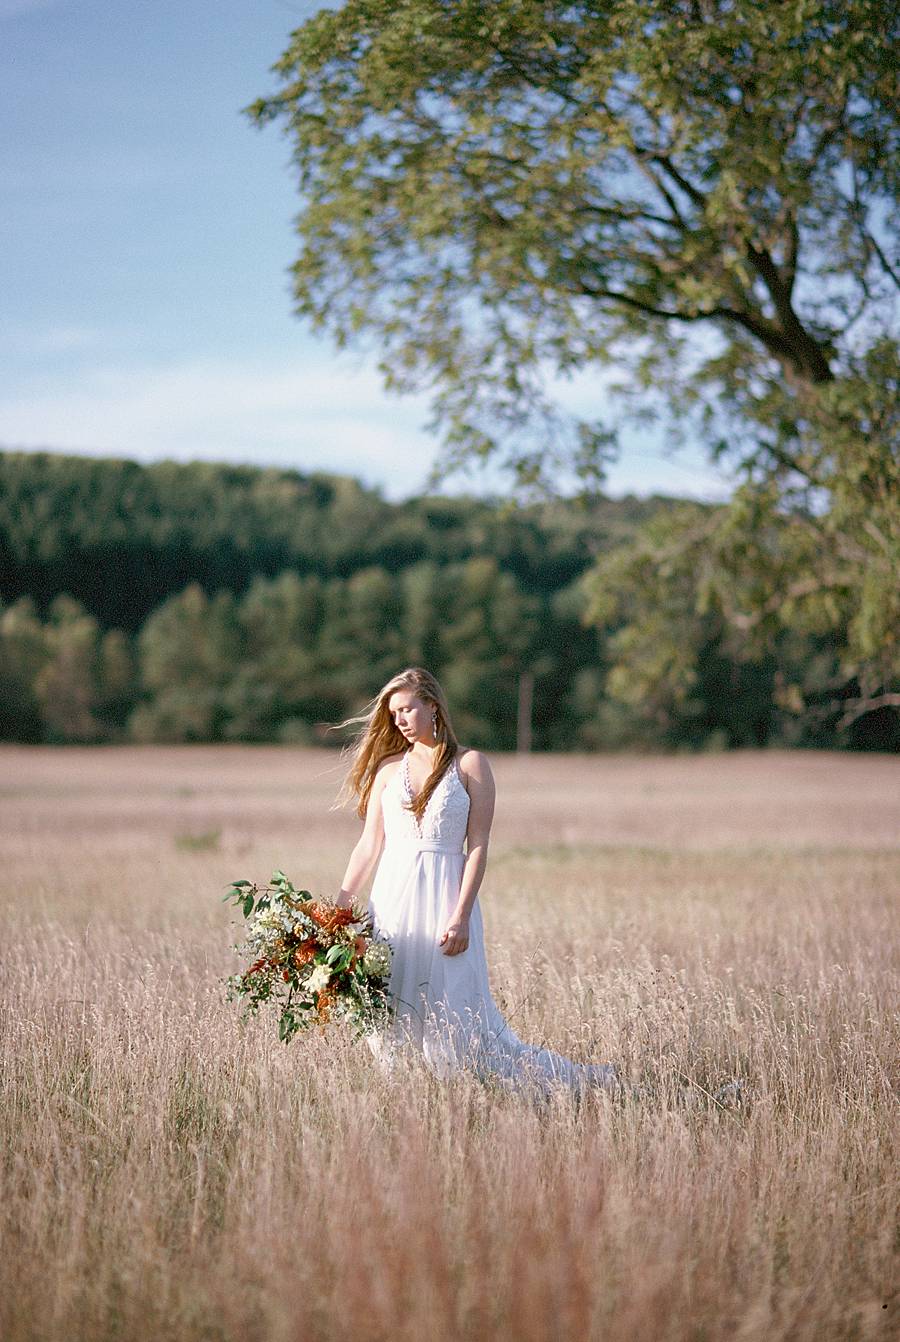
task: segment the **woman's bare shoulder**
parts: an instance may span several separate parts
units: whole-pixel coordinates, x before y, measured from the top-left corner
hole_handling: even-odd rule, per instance
[[[403,759],[405,752],[401,751],[384,757],[379,763],[376,769],[373,782],[380,780],[385,781],[389,778]]]
[[[461,772],[468,777],[482,782],[493,777],[487,756],[479,750],[469,747],[460,747],[456,759]]]
[[[368,794],[367,813],[372,801],[379,804],[383,792],[394,776],[399,766],[399,762],[403,756],[403,751],[383,758],[378,764],[372,777],[370,790]]]

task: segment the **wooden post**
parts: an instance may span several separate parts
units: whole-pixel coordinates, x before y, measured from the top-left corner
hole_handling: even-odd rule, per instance
[[[519,676],[518,693],[518,711],[516,741],[517,753],[529,753],[532,745],[532,714],[534,679],[534,674],[530,671],[522,671]]]

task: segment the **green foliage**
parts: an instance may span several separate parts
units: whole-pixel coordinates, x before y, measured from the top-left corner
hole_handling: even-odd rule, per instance
[[[707,730],[709,697],[747,676],[771,687],[771,704],[807,718],[800,734],[873,715],[892,741],[898,728],[883,715],[900,706],[900,513],[896,301],[900,269],[884,223],[897,201],[900,138],[893,53],[900,35],[900,10],[879,1],[613,0],[603,5],[526,0],[438,5],[422,0],[348,0],[299,26],[275,67],[279,88],[245,109],[256,123],[283,122],[300,175],[299,255],[293,266],[295,308],[342,345],[365,331],[380,347],[385,383],[400,392],[429,387],[444,445],[443,470],[495,456],[523,487],[554,479],[560,464],[596,482],[619,424],[566,419],[548,393],[548,379],[611,363],[621,374],[619,418],[666,416],[672,440],[698,432],[743,481],[731,510],[702,519],[665,515],[620,555],[601,561],[590,588],[594,617],[615,619],[605,685],[615,703],[661,731]],[[772,714],[753,709],[748,723],[713,729],[730,739],[767,738]],[[592,680],[578,672],[574,703]]]
[[[241,632],[237,618],[236,599],[231,593],[221,592],[210,600],[198,585],[192,585],[177,597],[170,598],[149,618],[138,639],[143,688],[150,693],[147,701],[138,708],[132,721],[132,730],[138,740],[195,741],[222,739],[227,714],[226,698],[241,652]]]
[[[886,748],[900,748],[900,652],[897,584],[900,482],[896,462],[878,459],[870,498],[859,475],[855,492],[844,489],[844,472],[838,472],[830,507],[785,509],[776,489],[745,486],[726,510],[688,507],[659,516],[632,541],[606,555],[582,582],[589,616],[608,625],[606,693],[654,725],[665,740],[700,743],[711,728],[710,708],[727,744],[760,744],[775,738],[789,743],[822,745],[836,740]]]
[[[37,678],[47,659],[45,631],[39,619],[33,601],[23,597],[9,608],[0,611],[0,721],[0,735],[3,739],[28,741],[40,739],[42,728],[41,712],[36,690]]]
[[[844,374],[864,316],[871,329],[881,318],[897,275],[880,240],[876,219],[896,193],[898,132],[890,42],[900,36],[898,11],[876,0],[801,0],[786,5],[748,0],[612,0],[604,5],[528,0],[437,5],[428,0],[347,0],[300,25],[275,67],[278,89],[245,109],[256,124],[283,122],[298,172],[300,253],[292,268],[297,311],[344,345],[362,331],[375,337],[389,387],[435,389],[435,423],[443,429],[447,466],[496,453],[527,484],[562,459],[595,476],[611,446],[609,430],[593,421],[568,426],[546,394],[546,377],[609,362],[632,370],[632,388],[665,387],[679,415],[713,384],[717,406],[739,407],[748,386],[817,385]],[[709,334],[685,348],[682,337],[696,328]]]
[[[150,616],[137,641],[145,699],[131,718],[131,732],[140,740],[272,740],[288,724],[324,725],[355,710],[400,666],[420,659],[421,652],[446,680],[460,731],[475,745],[513,746],[517,675],[537,658],[540,598],[523,595],[513,576],[502,572],[493,557],[477,557],[439,569],[426,564],[400,576],[365,568],[347,580],[304,578],[288,571],[272,581],[258,578],[241,600],[222,592],[210,600],[197,585],[172,598]]]
[[[397,575],[423,563],[442,565],[488,552],[529,591],[551,592],[584,571],[597,544],[624,535],[659,506],[659,501],[594,499],[577,510],[561,503],[522,508],[503,507],[481,499],[425,497],[394,505],[349,478],[207,463],[139,465],[133,462],[38,453],[0,452],[0,601],[30,596],[42,615],[60,591],[75,597],[103,625],[135,633],[162,602],[196,582],[209,596],[221,589],[241,595],[258,575],[272,579],[288,570],[310,580],[346,579],[366,568]],[[315,606],[315,584],[296,600]],[[325,611],[320,607],[301,618],[322,620]]]
[[[855,457],[854,487],[834,489],[831,507],[786,510],[777,488],[747,487],[727,510],[672,502],[616,507],[561,502],[518,510],[454,500],[419,500],[395,508],[396,531],[412,535],[426,514],[439,519],[431,544],[454,557],[420,559],[397,572],[368,564],[345,576],[287,569],[270,578],[257,573],[240,591],[207,591],[196,581],[171,595],[146,617],[135,639],[102,623],[68,595],[56,596],[43,615],[27,596],[0,610],[0,736],[33,741],[335,741],[324,725],[350,715],[402,664],[431,666],[447,686],[459,732],[468,743],[495,750],[515,746],[519,673],[534,674],[534,748],[698,747],[771,743],[889,746],[897,741],[889,706],[897,599],[889,552],[897,537],[892,488],[881,488],[888,463],[876,454],[873,437],[869,458]],[[866,547],[866,601],[843,575],[855,571],[846,549],[851,517]],[[537,587],[543,552],[556,587]],[[60,496],[50,489],[40,510],[49,519]]]
[[[32,601],[24,597],[0,613],[0,738],[57,742],[108,740],[121,735],[124,720],[135,701],[136,689],[133,659],[128,641],[119,630],[102,631],[97,621],[70,597],[61,594],[52,601],[46,622],[39,619]]]
[[[392,545],[392,508],[349,479],[204,463],[139,465],[134,462],[8,452],[0,454],[0,594],[6,601],[27,593],[43,608],[62,589],[79,598],[103,623],[135,632],[147,615],[168,596],[195,581],[208,590],[242,591],[255,573],[276,574],[289,565],[304,571],[348,572],[371,560],[372,537],[382,537],[385,547]]]

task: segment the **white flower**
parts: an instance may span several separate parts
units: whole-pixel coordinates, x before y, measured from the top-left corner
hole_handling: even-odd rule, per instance
[[[306,986],[309,991],[315,992],[322,991],[329,983],[331,976],[331,970],[329,966],[321,963],[314,966],[306,981]]]
[[[364,967],[368,974],[381,977],[386,976],[389,972],[391,967],[392,953],[389,944],[384,941],[373,941],[366,950],[363,961]]]

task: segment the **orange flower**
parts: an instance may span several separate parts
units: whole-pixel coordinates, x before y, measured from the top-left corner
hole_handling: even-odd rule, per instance
[[[305,906],[305,910],[314,921],[327,932],[332,933],[354,921],[353,909],[341,908],[321,904],[314,901]]]
[[[264,968],[270,963],[265,957],[262,957],[249,967],[244,973],[242,977],[246,979],[250,977]]]
[[[292,957],[295,966],[299,968],[308,963],[314,958],[316,951],[316,941],[312,938],[308,938],[299,945],[294,951]]]

